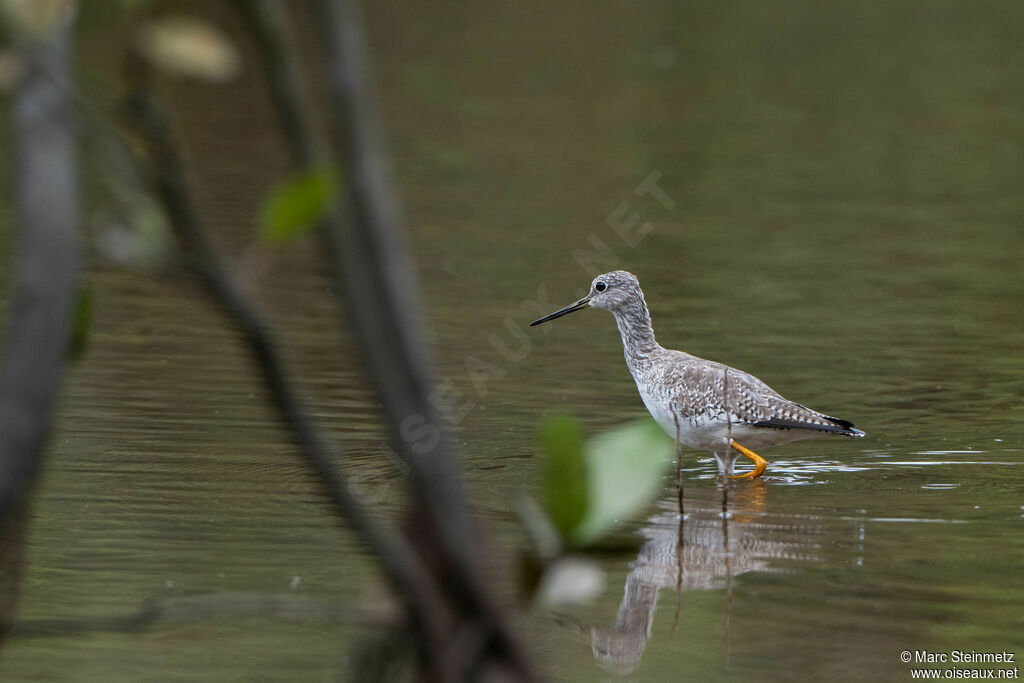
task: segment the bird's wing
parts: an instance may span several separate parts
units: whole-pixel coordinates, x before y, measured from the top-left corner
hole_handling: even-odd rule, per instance
[[[662,380],[662,386],[671,387],[672,394],[671,399],[675,409],[684,420],[698,420],[724,413],[724,404],[723,399],[725,384],[725,373],[706,363],[680,363],[670,369]]]
[[[683,419],[697,419],[718,417],[760,427],[783,429],[803,429],[854,435],[862,434],[850,422],[829,416],[786,399],[756,377],[723,364],[703,361],[677,364],[667,385],[679,388],[673,400]]]

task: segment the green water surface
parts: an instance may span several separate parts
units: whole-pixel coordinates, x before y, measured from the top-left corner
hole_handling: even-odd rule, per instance
[[[910,680],[902,650],[1024,652],[1024,335],[1022,325],[1024,229],[1024,12],[1019,2],[830,1],[415,3],[366,2],[377,82],[437,359],[469,488],[488,542],[481,552],[508,596],[524,535],[514,510],[541,489],[536,426],[546,412],[572,412],[595,432],[644,414],[610,315],[590,310],[526,332],[539,289],[552,310],[575,299],[596,271],[624,268],[640,276],[660,343],[752,371],[789,398],[857,423],[867,438],[813,440],[769,451],[766,477],[720,489],[707,454],[688,452],[683,462],[688,516],[680,529],[669,472],[662,497],[618,532],[635,549],[598,555],[605,587],[590,604],[523,609],[519,629],[541,673],[550,680]],[[180,272],[135,272],[97,263],[89,270],[97,307],[89,352],[70,372],[29,528],[17,631],[0,652],[3,681],[330,681],[356,677],[358,644],[379,632],[385,593],[372,560],[330,509],[282,433],[237,341],[194,283]],[[385,434],[358,356],[338,313],[313,240],[279,257],[254,283],[279,328],[306,395],[345,456],[364,495],[391,515],[405,509],[400,473],[379,451]],[[176,81],[168,86],[200,209],[226,250],[239,254],[252,240],[259,199],[289,168],[250,48],[240,80],[220,87]],[[79,43],[87,97],[107,98],[117,82],[105,50],[111,28],[86,21]],[[141,631],[104,618],[131,615],[145,604],[168,605],[166,613]],[[205,9],[241,36],[229,10]],[[638,222],[623,238],[612,226],[635,214]],[[653,176],[665,196],[635,190]],[[469,375],[478,360],[492,367],[486,380]],[[9,233],[11,212],[3,199],[0,218]]]

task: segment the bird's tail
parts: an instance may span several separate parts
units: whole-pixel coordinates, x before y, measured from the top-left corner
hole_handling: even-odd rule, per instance
[[[836,418],[829,417],[830,420],[833,421],[838,428],[835,433],[852,437],[861,438],[867,435],[865,432],[855,427],[853,423],[849,421]]]

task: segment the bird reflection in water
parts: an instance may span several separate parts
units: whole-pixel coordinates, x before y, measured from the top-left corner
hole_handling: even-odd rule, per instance
[[[755,480],[742,487],[733,487],[730,483],[713,490],[686,491],[684,515],[678,513],[678,502],[674,498],[661,504],[663,512],[653,517],[639,533],[646,539],[626,579],[624,594],[614,625],[607,629],[591,629],[593,655],[603,667],[621,674],[631,673],[639,664],[650,636],[659,593],[662,588],[676,589],[677,597],[674,630],[679,618],[681,591],[723,589],[727,592],[724,653],[728,659],[729,621],[733,601],[732,578],[751,571],[775,572],[769,561],[781,559],[814,561],[818,559],[807,544],[807,520],[802,518],[800,528],[768,516],[766,510],[766,485]]]

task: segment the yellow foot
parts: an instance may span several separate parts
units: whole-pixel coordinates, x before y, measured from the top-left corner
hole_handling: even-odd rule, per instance
[[[742,475],[731,475],[730,478],[743,478],[754,479],[760,477],[766,469],[767,461],[759,455],[738,443],[731,440],[730,445],[733,449],[750,459],[754,461],[755,465],[754,469]]]

